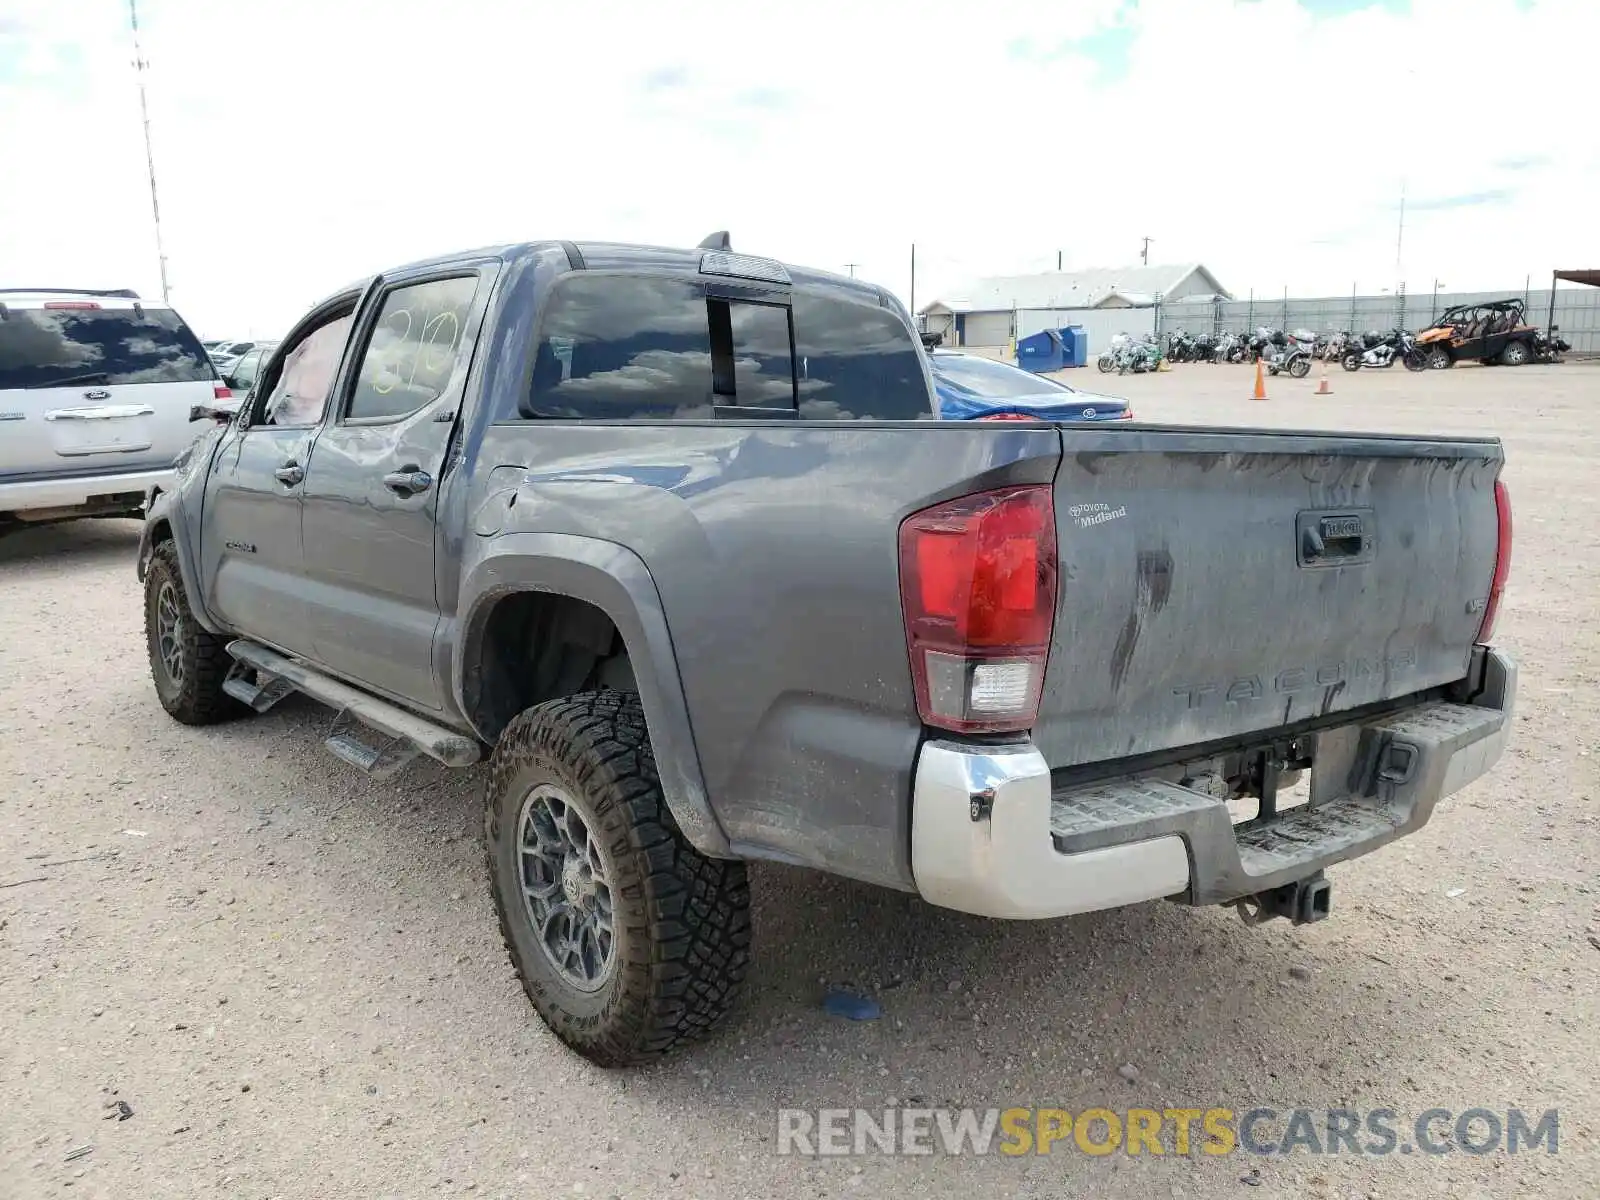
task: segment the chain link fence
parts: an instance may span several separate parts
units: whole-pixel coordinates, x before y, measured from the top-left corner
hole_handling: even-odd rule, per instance
[[[1429,325],[1436,315],[1453,306],[1526,297],[1526,321],[1541,327],[1556,326],[1572,347],[1573,356],[1600,356],[1600,287],[1556,288],[1553,321],[1550,308],[1551,289],[1480,292],[1432,292],[1304,298],[1259,298],[1242,300],[1157,304],[1154,329],[1161,335],[1183,330],[1191,334],[1241,332],[1263,326],[1287,330],[1306,329],[1318,334],[1401,328],[1417,331]]]

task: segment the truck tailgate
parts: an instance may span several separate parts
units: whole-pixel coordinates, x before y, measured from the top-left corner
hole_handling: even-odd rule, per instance
[[[1034,741],[1053,768],[1090,764],[1263,731],[1450,683],[1464,677],[1494,573],[1498,528],[1494,487],[1504,456],[1493,439],[1424,440],[1365,434],[1314,434],[1172,428],[1062,429],[1063,458],[1055,482],[1061,593]]]

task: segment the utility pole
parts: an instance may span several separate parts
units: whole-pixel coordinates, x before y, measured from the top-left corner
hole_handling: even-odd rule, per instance
[[[1146,235],[1142,240],[1141,260],[1143,265],[1148,265],[1148,249],[1150,244],[1153,239]]]
[[[1397,278],[1402,273],[1402,256],[1406,195],[1406,180],[1402,178],[1400,191],[1396,254],[1396,261],[1395,265]]]
[[[1063,252],[1058,249],[1057,264],[1057,271],[1060,272],[1063,268]]]
[[[855,269],[862,264],[852,262],[844,264],[846,267],[851,278],[855,278]]]
[[[910,310],[914,318],[916,313],[915,300],[916,274],[916,251],[915,244],[911,243],[910,268]]]
[[[139,30],[136,0],[129,0],[130,20],[135,56],[135,64],[147,162],[147,171],[150,189],[163,304],[170,304],[167,263],[162,236],[148,110],[144,80],[144,72],[147,65],[142,56],[139,39]]]

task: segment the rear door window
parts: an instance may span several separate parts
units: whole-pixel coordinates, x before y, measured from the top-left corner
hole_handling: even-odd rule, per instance
[[[794,334],[797,358],[800,419],[821,420],[901,420],[932,419],[933,408],[920,350],[907,324],[891,309],[798,288],[793,299]]]
[[[474,274],[396,287],[385,296],[380,314],[368,340],[345,416],[351,420],[394,420],[420,410],[445,392],[457,371],[459,353],[479,278]]]
[[[562,280],[551,297],[535,355],[530,392],[520,411],[524,418],[623,420],[709,418],[712,414],[712,355],[704,290],[690,281],[669,278],[625,277],[576,273]]]
[[[176,383],[214,380],[213,364],[192,332],[174,311],[155,309],[27,309],[9,306],[0,325],[0,389],[24,389],[97,384]]]

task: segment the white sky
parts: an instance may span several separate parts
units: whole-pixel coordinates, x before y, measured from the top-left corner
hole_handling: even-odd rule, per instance
[[[1554,266],[1600,267],[1600,128],[1595,119],[1593,48],[1600,43],[1600,0],[983,0],[811,0],[793,5],[662,0],[139,0],[172,300],[203,336],[279,332],[320,296],[361,275],[438,252],[542,236],[691,244],[717,227],[732,230],[735,248],[870,277],[908,299],[910,243],[918,243],[918,307],[976,276],[1052,268],[1125,265],[1150,234],[1152,262],[1204,261],[1238,296],[1372,291],[1405,277],[1411,290],[1539,286]],[[0,283],[129,287],[160,295],[125,0],[0,0]],[[1396,208],[1403,180],[1408,196],[1402,272],[1396,273]]]

